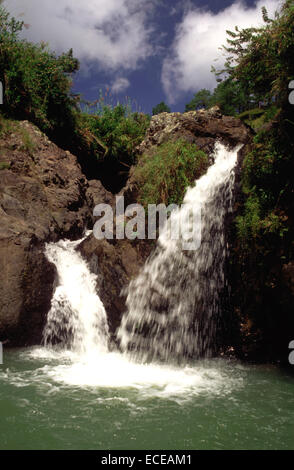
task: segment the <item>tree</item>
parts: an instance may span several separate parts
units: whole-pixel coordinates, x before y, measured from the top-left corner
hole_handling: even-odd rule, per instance
[[[215,71],[217,77],[223,76],[237,82],[240,89],[249,99],[251,103],[257,104],[261,102],[268,104],[275,103],[282,106],[288,101],[288,86],[294,75],[294,63],[293,59],[294,53],[294,9],[293,0],[286,0],[281,9],[280,13],[276,12],[274,19],[270,19],[265,8],[262,9],[263,17],[265,24],[258,28],[250,28],[240,29],[236,26],[234,31],[227,31],[228,36],[227,45],[222,48],[228,56],[223,70]]]
[[[66,129],[73,128],[75,119],[75,112],[76,102],[70,94],[71,86],[71,74],[78,70],[79,66],[78,60],[74,58],[72,50],[59,56],[49,50],[48,46],[44,43],[34,44],[20,38],[19,34],[25,24],[14,19],[4,8],[0,6],[0,62],[1,78],[5,86],[5,99],[1,111],[13,118],[30,120],[50,135],[64,135]]]
[[[230,78],[221,81],[215,89],[211,98],[210,102],[211,106],[218,105],[221,111],[225,115],[235,115],[244,111],[249,108],[249,100],[244,91],[240,85],[237,81]]]
[[[196,110],[202,108],[208,108],[210,105],[212,96],[210,90],[206,89],[201,89],[200,91],[196,93],[190,103],[186,104],[185,111],[189,111]]]
[[[154,115],[156,115],[165,112],[170,113],[171,111],[171,110],[168,105],[165,104],[165,102],[161,102],[153,108],[152,113]]]

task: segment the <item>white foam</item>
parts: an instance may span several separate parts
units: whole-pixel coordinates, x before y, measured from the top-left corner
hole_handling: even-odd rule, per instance
[[[35,377],[46,376],[56,383],[62,384],[66,386],[98,389],[135,389],[141,397],[155,396],[165,398],[174,398],[189,399],[196,395],[223,395],[230,392],[241,385],[241,380],[234,374],[234,379],[225,361],[214,361],[196,362],[194,366],[178,367],[153,363],[149,364],[143,364],[131,361],[128,356],[117,353],[95,353],[82,356],[71,352],[62,352],[43,348],[39,348],[27,352],[26,359],[46,361],[46,366],[40,368]]]

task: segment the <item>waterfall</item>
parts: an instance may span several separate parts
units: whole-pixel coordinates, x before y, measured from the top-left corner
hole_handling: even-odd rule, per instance
[[[188,189],[184,201],[185,206],[178,212],[172,213],[170,223],[177,222],[172,219],[181,216],[181,210],[187,210],[187,206],[200,205],[202,213],[201,220],[201,244],[197,250],[187,251],[182,249],[181,240],[176,241],[171,239],[167,223],[158,240],[156,250],[146,263],[138,277],[130,283],[126,302],[127,310],[123,317],[118,333],[122,350],[131,353],[135,358],[143,361],[158,360],[169,361],[192,357],[208,357],[213,354],[220,309],[220,295],[225,286],[224,268],[228,249],[225,234],[225,220],[228,213],[232,210],[235,173],[234,171],[240,146],[232,151],[217,142],[214,154],[214,163],[196,183],[194,187]],[[189,224],[187,217],[185,222]]]
[[[126,303],[127,309],[122,319],[117,335],[122,351],[143,362],[157,360],[168,362],[178,361],[184,358],[210,357],[215,351],[216,337],[220,315],[221,295],[226,283],[224,271],[228,249],[225,233],[225,223],[228,213],[232,211],[235,168],[239,147],[233,150],[228,149],[223,145],[217,142],[214,154],[214,163],[202,177],[187,191],[182,208],[172,213],[158,240],[155,251],[147,261],[138,277],[129,284]],[[46,244],[46,257],[57,267],[58,279],[43,335],[45,346],[57,345],[62,349],[69,350],[84,356],[94,356],[107,353],[109,336],[106,312],[96,290],[97,276],[91,273],[87,263],[76,249],[80,241],[63,240],[56,243]],[[196,206],[201,206],[201,242],[196,250],[183,249],[183,239],[174,240],[170,235],[169,227],[180,220],[185,226],[185,233],[191,233],[191,218],[187,217],[187,210]]]
[[[173,397],[178,402],[206,392],[210,394],[228,393],[233,385],[232,379],[215,364],[209,366],[198,363],[194,368],[185,366],[179,369],[167,364],[142,364],[137,361],[132,361],[128,355],[115,350],[108,350],[108,328],[105,310],[96,292],[96,275],[91,274],[88,265],[76,249],[82,240],[76,241],[64,240],[46,245],[46,256],[56,266],[58,276],[56,282],[57,286],[53,295],[51,308],[43,334],[44,347],[30,350],[26,353],[30,360],[46,361],[46,366],[39,369],[29,376],[29,386],[34,382],[43,384],[52,381],[70,386],[89,387],[118,390],[122,388],[138,390],[141,396],[148,398],[155,396],[169,399]],[[109,400],[129,400],[125,398],[120,398],[117,390],[114,398],[105,394],[105,407],[109,406]],[[104,392],[97,400],[103,401]],[[24,380],[22,375],[20,381]]]
[[[68,349],[81,355],[91,354],[96,351],[101,352],[107,352],[108,346],[108,327],[106,313],[103,305],[96,292],[96,276],[90,272],[88,265],[76,249],[81,240],[72,242],[68,240],[64,240],[57,243],[51,243],[46,245],[46,255],[49,261],[56,265],[58,276],[57,286],[51,304],[51,309],[48,314],[47,321],[43,334],[43,339],[45,346],[57,344],[62,348]]]

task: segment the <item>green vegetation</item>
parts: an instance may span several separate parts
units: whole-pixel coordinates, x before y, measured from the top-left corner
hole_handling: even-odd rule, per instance
[[[191,101],[186,106],[185,111],[197,110],[203,108],[208,109],[216,105],[220,108],[221,112],[226,115],[232,115],[234,116],[253,106],[246,98],[245,92],[241,88],[238,82],[230,78],[224,80],[218,79],[219,83],[212,93],[208,89],[203,89],[196,93]],[[214,70],[216,74],[219,74]]]
[[[293,9],[293,0],[285,1],[280,14],[276,13],[275,19],[270,19],[265,8],[262,9],[264,22],[264,26],[257,28],[250,28],[240,29],[237,25],[234,31],[227,31],[228,36],[227,45],[223,47],[223,51],[228,55],[223,69],[219,70],[212,66],[212,71],[217,77],[218,85],[211,95],[209,90],[204,89],[195,94],[191,102],[186,105],[186,110],[197,109],[201,107],[207,108],[215,105],[219,106],[224,115],[237,115],[258,108],[262,110],[274,105],[279,105],[288,101],[288,84],[293,78],[293,50],[294,46]]]
[[[68,149],[77,154],[84,172],[90,179],[108,174],[104,183],[109,190],[118,191],[125,181],[130,167],[134,162],[135,148],[142,140],[149,123],[149,116],[139,112],[132,112],[132,103],[118,104],[107,103],[100,93],[99,99],[84,110],[79,107],[80,97],[71,95],[72,74],[78,70],[79,66],[78,60],[74,58],[72,50],[58,56],[49,50],[47,44],[33,44],[19,37],[25,24],[12,18],[4,8],[0,6],[0,68],[5,90],[4,104],[0,110],[3,114],[0,132],[9,127],[9,121],[4,122],[3,117],[19,120],[26,119],[35,124],[55,142],[62,147]],[[34,146],[29,135],[23,134],[23,149],[33,154]]]
[[[21,127],[20,131],[22,142],[21,148],[20,149],[32,155],[36,149],[36,145],[32,138],[30,134],[26,129],[22,128]]]
[[[16,124],[17,125],[16,121],[11,120],[6,118],[0,114],[0,137],[4,137],[7,133],[11,133],[15,128]]]
[[[4,162],[0,162],[0,171],[5,169],[9,169],[10,167],[10,163]]]
[[[294,1],[285,1],[280,14],[276,14],[275,19],[269,19],[266,10],[263,9],[265,24],[262,28],[241,30],[236,27],[235,32],[230,32],[229,46],[226,50],[230,55],[226,67],[226,72],[242,92],[242,96],[250,96],[250,106],[239,116],[257,132],[250,147],[244,158],[241,181],[242,185],[241,205],[236,220],[236,231],[235,254],[232,260],[233,277],[235,281],[235,304],[250,325],[250,331],[255,337],[256,345],[262,356],[268,358],[281,356],[294,325],[291,309],[292,298],[285,280],[285,268],[293,259],[293,158],[294,144],[293,137],[294,107],[289,104],[288,99],[289,92],[288,85],[294,74],[294,28]],[[258,102],[262,102],[261,109],[256,106]]]
[[[249,94],[256,100],[262,99],[268,103],[264,110],[254,109],[241,114],[240,118],[253,125],[258,132],[254,139],[251,152],[247,154],[243,164],[242,181],[245,200],[244,215],[238,218],[238,233],[247,246],[250,240],[256,241],[256,237],[266,238],[269,233],[283,239],[291,227],[288,227],[292,181],[292,163],[293,145],[291,121],[293,112],[288,102],[288,84],[294,75],[294,64],[292,60],[294,49],[294,6],[293,1],[286,1],[280,15],[276,15],[274,20],[269,19],[264,9],[263,14],[266,23],[264,28],[244,30],[229,34],[234,38],[229,40],[231,47],[227,49],[229,53],[236,56],[237,65],[231,69],[231,73],[243,88],[247,87]],[[281,240],[275,239],[271,249],[281,246]]]
[[[252,107],[259,102],[266,107],[273,102],[286,103],[288,100],[288,84],[293,78],[293,68],[294,28],[293,30],[294,10],[293,0],[286,0],[279,15],[277,12],[274,19],[270,19],[265,8],[262,9],[265,26],[258,28],[249,28],[240,30],[237,26],[234,31],[227,31],[230,38],[227,40],[228,44],[224,49],[228,55],[224,70],[218,71],[217,76],[227,75],[229,80],[233,80],[237,83],[239,88],[247,98]]]
[[[72,50],[59,56],[57,56],[49,50],[46,44],[42,43],[37,45],[20,39],[19,34],[23,27],[23,23],[11,18],[4,8],[0,7],[0,68],[5,88],[5,98],[3,108],[3,113],[16,119],[28,119],[37,125],[45,132],[51,135],[56,134],[60,135],[74,125],[75,117],[75,100],[69,95],[71,84],[70,75],[78,69],[78,61],[73,57]]]
[[[165,104],[165,102],[162,102],[153,108],[152,113],[154,115],[156,115],[165,112],[170,113],[171,111],[171,110],[168,105]]]
[[[196,93],[190,103],[186,104],[185,111],[190,111],[197,110],[201,108],[205,108],[205,109],[210,107],[212,102],[212,100],[211,102],[212,96],[210,91],[206,89],[203,89]]]
[[[163,203],[167,205],[172,204],[182,204],[184,195],[188,187],[194,184],[195,180],[205,173],[209,165],[209,161],[207,155],[203,152],[197,149],[195,145],[180,139],[174,142],[167,142],[155,149],[150,153],[146,154],[141,157],[135,170],[135,176],[139,189],[139,202],[147,208],[149,204],[156,204]]]
[[[0,137],[4,138],[6,136],[12,133],[17,137],[18,137],[21,142],[19,149],[29,153],[32,156],[36,148],[36,145],[31,136],[28,130],[21,126],[20,122],[18,121],[6,118],[0,115]]]
[[[109,159],[113,159],[121,162],[125,165],[129,166],[133,164],[135,160],[134,153],[135,148],[140,144],[143,139],[150,121],[148,116],[142,113],[132,112],[124,105],[119,104],[113,108],[105,105],[98,114],[88,114],[84,113],[80,116],[79,124],[81,129],[88,130],[93,134],[101,145],[104,146],[105,152],[102,158]]]

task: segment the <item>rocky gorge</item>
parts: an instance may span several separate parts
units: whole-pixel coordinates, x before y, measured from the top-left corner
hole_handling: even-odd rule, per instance
[[[73,240],[81,238],[86,229],[92,229],[94,224],[93,211],[95,205],[102,203],[113,205],[115,196],[104,189],[100,181],[87,179],[80,169],[79,157],[54,145],[38,128],[26,121],[21,121],[1,139],[1,159],[5,164],[0,173],[0,331],[0,341],[5,341],[11,346],[23,346],[40,344],[44,326],[54,290],[58,282],[55,268],[44,256],[44,243],[67,238]],[[243,157],[250,147],[252,136],[251,130],[238,119],[222,115],[217,107],[207,111],[203,110],[180,113],[163,113],[153,117],[144,139],[137,149],[138,163],[142,154],[152,157],[152,151],[165,142],[183,139],[211,156],[216,140],[231,147],[244,144],[239,154],[236,175],[234,212],[228,221],[228,243],[234,245],[229,229],[238,209],[240,186],[240,176]],[[91,235],[79,245],[79,250],[88,263],[92,272],[97,275],[97,291],[105,307],[113,339],[125,309],[125,292],[128,285],[138,274],[154,247],[154,241],[142,240],[98,240]],[[126,185],[120,192],[128,204],[137,202],[139,188],[133,167]],[[242,314],[232,319],[240,335],[243,327],[248,342],[248,330],[240,325]],[[227,341],[226,347],[231,346],[231,336]]]

